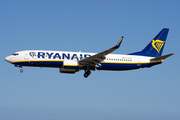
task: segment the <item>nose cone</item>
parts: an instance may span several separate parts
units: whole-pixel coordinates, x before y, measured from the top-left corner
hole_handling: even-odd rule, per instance
[[[5,61],[10,62],[11,62],[11,57],[9,56],[5,58]]]

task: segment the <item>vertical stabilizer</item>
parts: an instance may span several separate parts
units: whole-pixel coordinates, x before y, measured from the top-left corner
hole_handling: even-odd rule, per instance
[[[163,28],[153,39],[143,50],[139,52],[132,53],[129,55],[136,55],[147,56],[154,57],[158,57],[162,55],[163,49],[165,44],[169,29],[167,28]]]

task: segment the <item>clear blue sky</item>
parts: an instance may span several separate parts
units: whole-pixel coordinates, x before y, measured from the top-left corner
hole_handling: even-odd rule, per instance
[[[0,120],[133,120],[180,120],[180,75],[179,70],[180,66],[179,62],[180,26],[180,1],[178,0],[98,0],[21,0],[0,0],[0,37],[1,43],[0,48],[1,52],[0,61],[1,66],[0,73]],[[121,36],[125,37],[119,49],[112,53],[117,53],[126,54],[138,51],[144,48],[157,33],[164,27],[170,29],[163,54],[175,53],[175,55],[165,60],[163,64],[150,68],[128,71],[98,71],[94,72],[86,79],[83,77],[84,71],[81,71],[73,75],[64,74],[60,74],[58,68],[38,68],[24,67],[24,72],[20,73],[18,68],[4,61],[4,58],[14,52],[24,50],[48,50],[71,51],[96,52],[101,52],[113,46],[118,41]]]

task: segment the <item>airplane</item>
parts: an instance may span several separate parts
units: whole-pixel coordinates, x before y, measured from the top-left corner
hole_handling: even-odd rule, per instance
[[[122,54],[110,54],[110,53],[119,48],[122,42],[123,38],[124,37],[121,37],[117,44],[109,49],[99,53],[88,53],[79,51],[79,52],[56,51],[40,50],[28,50],[16,52],[9,56],[5,58],[6,61],[12,64],[16,67],[22,68],[20,70],[21,74],[23,71],[22,66],[41,67],[49,67],[58,68],[60,69],[60,73],[75,73],[81,70],[85,70],[84,77],[86,78],[91,74],[91,70],[95,71],[98,70],[110,70],[114,71],[129,70],[144,68],[149,68],[155,65],[162,64],[163,60],[170,56],[174,54],[174,53],[169,54],[161,56],[163,51],[163,50],[166,40],[168,34],[169,28],[163,28],[150,42],[144,49],[138,52],[136,52],[124,55]]]

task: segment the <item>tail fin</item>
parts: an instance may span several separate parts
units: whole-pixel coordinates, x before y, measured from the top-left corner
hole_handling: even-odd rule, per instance
[[[136,55],[147,56],[154,57],[158,57],[162,55],[163,49],[165,44],[169,29],[167,28],[163,28],[154,38],[142,51],[129,54],[130,55]]]

